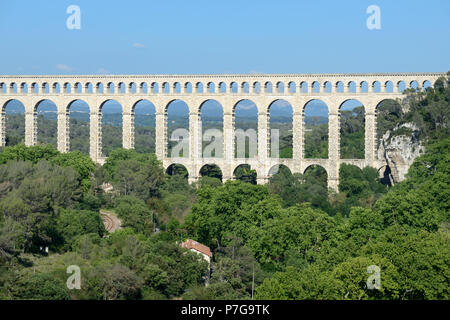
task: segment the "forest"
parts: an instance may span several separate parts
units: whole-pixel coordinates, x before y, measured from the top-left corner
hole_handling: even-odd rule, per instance
[[[303,175],[281,168],[266,185],[256,185],[254,171],[244,166],[236,174],[236,181],[221,182],[219,173],[210,167],[198,182],[189,186],[185,171],[175,167],[166,172],[147,143],[155,130],[149,125],[136,132],[136,140],[146,141],[141,149],[125,150],[114,140],[119,127],[112,124],[105,128],[104,137],[109,140],[107,162],[102,166],[93,163],[87,154],[86,143],[76,141],[86,138],[86,122],[72,119],[73,151],[60,154],[52,144],[56,141],[41,141],[37,146],[27,147],[21,143],[19,115],[9,116],[8,126],[15,129],[6,136],[8,144],[0,153],[0,299],[106,299],[334,299],[341,300],[382,299],[396,300],[433,299],[448,300],[450,296],[450,187],[450,93],[449,78],[442,78],[424,92],[407,89],[401,104],[388,104],[379,111],[384,116],[378,126],[378,138],[390,129],[391,135],[406,134],[399,124],[413,123],[417,129],[414,133],[426,147],[425,153],[416,159],[410,168],[406,180],[393,186],[383,184],[376,169],[341,165],[338,193],[327,189],[326,178],[320,167],[311,169]],[[356,109],[341,116],[341,130],[344,134],[341,143],[342,157],[357,158],[361,156],[362,109]],[[311,126],[306,150],[310,157],[327,157],[327,131],[322,122]],[[178,245],[189,237],[211,248],[213,256],[210,268],[200,256]],[[100,216],[100,210],[112,211],[121,219],[123,228],[112,233],[106,231]],[[66,268],[71,265],[79,266],[82,274],[81,289],[68,290]],[[381,276],[381,287],[369,290],[367,282],[369,266],[378,266]],[[289,156],[292,137],[288,129],[282,135],[282,154]],[[114,189],[108,192],[103,187],[106,182]],[[56,130],[50,126],[37,126],[49,131]],[[52,121],[42,117],[37,121]]]

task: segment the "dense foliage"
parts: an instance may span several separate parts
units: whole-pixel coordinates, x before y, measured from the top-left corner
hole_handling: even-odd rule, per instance
[[[450,299],[450,259],[450,136],[447,111],[450,104],[450,88],[439,82],[424,93],[406,92],[402,105],[386,104],[381,111],[390,114],[381,125],[384,131],[396,132],[401,124],[412,122],[416,125],[415,133],[426,145],[426,152],[413,162],[406,180],[390,188],[382,184],[375,169],[341,165],[339,192],[328,191],[325,172],[319,167],[311,167],[303,174],[293,174],[282,165],[266,185],[256,185],[256,173],[246,165],[236,169],[236,181],[221,182],[221,174],[214,165],[204,169],[204,177],[197,183],[188,185],[186,171],[180,166],[171,166],[166,173],[154,154],[114,148],[103,166],[95,165],[86,154],[79,151],[62,154],[50,145],[26,147],[22,144],[5,147],[0,154],[0,299],[249,299],[253,296],[262,299]],[[210,267],[201,256],[180,247],[179,242],[188,238],[196,240],[210,247],[214,254]],[[67,266],[79,266],[82,274],[81,290],[69,290],[66,285]],[[109,234],[105,229],[101,216],[105,210],[119,216],[123,228]],[[353,131],[344,143],[351,154],[361,130],[350,122],[347,132]],[[381,287],[369,290],[367,283],[372,266],[380,269]],[[357,110],[347,115],[351,121],[362,114]],[[323,154],[320,147],[310,154]]]

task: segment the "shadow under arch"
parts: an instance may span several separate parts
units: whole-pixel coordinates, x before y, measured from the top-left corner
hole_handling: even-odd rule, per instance
[[[238,180],[256,185],[257,183],[257,174],[256,170],[251,169],[251,166],[248,164],[239,164],[233,171],[233,177],[237,180]]]
[[[165,173],[171,176],[180,176],[186,179],[187,181],[189,174],[189,173],[187,169],[184,165],[176,163],[173,163],[168,166]]]
[[[207,177],[219,179],[221,182],[223,177],[223,176],[221,168],[216,164],[206,164],[202,166],[199,172],[200,176],[203,177]]]
[[[312,164],[305,168],[304,172],[303,173],[303,182],[307,184],[314,185],[318,185],[326,189],[328,188],[328,173],[324,167],[318,164]]]
[[[327,159],[329,150],[329,107],[323,100],[317,99],[310,99],[303,107],[303,116],[304,158]]]
[[[378,169],[378,174],[380,183],[390,187],[391,186],[394,184],[394,180],[391,169],[389,165],[385,165]]]
[[[293,108],[290,102],[283,99],[277,99],[268,104],[267,110],[269,121],[268,125],[269,129],[269,157],[274,158],[293,158]]]

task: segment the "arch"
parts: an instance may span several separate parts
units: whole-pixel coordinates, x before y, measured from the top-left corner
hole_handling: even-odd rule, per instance
[[[343,93],[344,91],[344,83],[341,81],[337,81],[335,84],[335,92],[338,93]]]
[[[172,91],[173,89],[173,93],[175,93],[180,94],[181,92],[181,86],[179,82],[174,82],[173,84]]]
[[[402,118],[404,113],[402,108],[399,102],[395,100],[391,99],[384,99],[377,103],[375,110],[376,116],[376,125],[377,133],[376,137],[377,141],[376,147],[378,148],[384,135],[388,130],[392,132],[392,131],[398,124]]]
[[[241,85],[241,92],[244,93],[250,93],[250,87],[248,82],[243,82]]]
[[[321,90],[320,86],[321,87],[319,82],[318,81],[314,81],[313,83],[312,81],[311,88],[311,92],[314,93],[320,93],[320,88]]]
[[[132,128],[134,132],[134,149],[139,153],[155,153],[156,137],[155,131],[156,121],[156,109],[153,103],[146,99],[140,99],[133,105],[131,110],[132,120]]]
[[[347,99],[339,106],[340,126],[340,159],[365,159],[365,107],[361,102],[355,99]]]
[[[379,93],[381,92],[381,85],[379,81],[374,81],[372,84],[372,92]]]
[[[427,80],[426,80],[422,82],[422,86],[425,91],[432,87],[431,81]]]
[[[29,93],[34,93],[38,94],[39,92],[39,87],[38,83],[34,82],[31,85],[31,92]],[[69,86],[69,92],[67,93],[70,93],[70,83]]]
[[[315,195],[321,195],[326,197],[328,188],[327,183],[328,185],[328,173],[326,169],[322,165],[318,164],[311,164],[304,169],[303,176],[303,183],[310,185],[322,186],[322,188],[318,190],[315,189],[314,192]],[[312,200],[312,204],[315,205],[313,198]]]
[[[229,92],[234,93],[238,93],[239,90],[238,85],[237,83],[233,81],[233,82],[230,83]]]
[[[269,81],[267,81],[264,85],[264,89],[265,93],[273,93],[273,86],[271,82]]]
[[[349,81],[347,85],[348,87],[348,92],[356,93],[357,89],[356,91],[357,87],[356,89],[356,83],[354,81],[350,81],[350,83]]]
[[[167,157],[176,158],[181,157],[188,158],[190,153],[190,146],[189,107],[184,100],[174,99],[165,106],[166,120],[167,139],[166,143],[167,153]]]
[[[308,83],[306,81],[302,81],[300,84],[300,92],[303,93],[308,93]]]
[[[409,88],[416,90],[419,90],[420,89],[419,86],[418,82],[415,80],[411,81],[409,84]]]
[[[151,93],[156,94],[158,94],[160,90],[159,84],[155,82],[152,82],[150,85],[150,89]],[[161,85],[161,89],[162,93],[164,91]]]
[[[166,174],[170,176],[181,176],[187,180],[188,180],[189,173],[187,168],[182,164],[176,163],[171,163],[166,169]]]
[[[314,99],[307,102],[303,107],[303,127],[304,135],[303,133],[304,158],[328,159],[329,139],[329,123],[328,119],[329,115],[329,106],[322,100],[318,99]]]
[[[37,128],[35,128],[37,135],[37,144],[48,144],[53,146],[57,148],[57,111],[58,113],[56,104],[52,101],[47,99],[43,99],[38,102],[34,107],[34,111],[36,114],[37,118],[36,120]]]
[[[20,86],[20,89],[21,93],[28,93],[28,89],[29,87],[27,83],[23,82],[22,82]]]
[[[115,92],[115,84],[113,82],[109,82],[108,84],[107,82],[106,92],[104,93],[110,94],[114,94]]]
[[[127,92],[127,87],[125,83],[123,82],[119,82],[117,86],[117,92],[121,94],[123,94]]]
[[[390,187],[391,186],[394,184],[394,178],[393,178],[391,169],[388,164],[384,166],[380,167],[378,170],[379,181],[383,184]]]
[[[163,82],[161,86],[161,92],[167,94],[171,93],[170,90],[170,84],[167,82]]]
[[[139,93],[143,94],[147,94],[148,92],[148,84],[145,82],[141,82],[139,86]]]
[[[271,167],[268,172],[268,176],[270,177],[279,173],[284,170],[285,171],[289,172],[289,174],[292,174],[291,170],[286,165],[280,164],[278,164]]]
[[[406,90],[406,83],[402,80],[400,81],[398,81],[397,84],[398,92],[404,92],[402,91]]]
[[[0,85],[0,93],[5,94],[6,94],[7,86],[7,84],[3,82],[1,82]]]
[[[85,93],[91,94],[94,93],[93,87],[92,83],[88,82],[84,85],[85,89],[84,87],[85,91]]]
[[[83,90],[83,87],[81,83],[80,82],[76,82],[73,87],[74,89],[74,93],[76,93],[81,94]]]
[[[206,164],[202,166],[199,172],[199,174],[203,177],[208,176],[206,177],[216,178],[222,181],[223,176],[221,168],[216,164]]]
[[[323,85],[323,91],[327,93],[331,93],[333,89],[332,87],[332,83],[329,81],[325,81]]]
[[[257,81],[253,83],[253,93],[257,94],[261,93],[261,83]]]
[[[227,86],[225,82],[220,82],[219,85],[219,93],[226,93],[227,91]]]
[[[68,139],[70,148],[69,151],[73,151],[77,150],[85,154],[89,154],[90,150],[90,107],[85,101],[80,99],[77,99],[70,102],[67,106],[66,112],[68,117],[68,121],[69,135]]]
[[[1,141],[1,146],[13,146],[25,142],[25,107],[23,103],[19,100],[15,99],[7,100],[2,106],[1,113],[1,120],[3,125],[1,129],[3,130],[2,135],[4,141]]]
[[[248,99],[242,99],[233,106],[233,119],[235,136],[234,139],[234,156],[237,158],[255,158],[258,152],[257,138],[258,130],[258,109],[255,103]]]
[[[45,83],[42,83],[42,93],[47,94],[51,93],[50,92],[50,87],[48,83],[47,82],[43,82]]]
[[[214,94],[215,92],[215,84],[212,82],[208,82],[207,85],[207,93]]]
[[[10,87],[10,93],[17,94],[18,92],[18,85],[14,82],[9,85]]]
[[[279,93],[280,94],[285,92],[285,86],[283,82],[282,81],[278,81],[280,82],[277,82],[276,87],[276,93]]]
[[[217,100],[209,99],[202,102],[199,108],[202,132],[202,157],[207,158],[223,158],[223,121],[223,107]]]
[[[240,180],[244,182],[250,183],[256,185],[257,183],[257,174],[256,170],[252,170],[250,165],[248,164],[239,164],[233,171],[233,176],[236,180]]]
[[[102,93],[100,94],[106,93],[105,90],[103,83],[99,82],[96,85],[96,89],[97,93]]]
[[[197,82],[195,86],[196,88],[196,93],[204,93],[204,86],[202,82]]]
[[[368,82],[364,80],[364,82],[363,80],[360,84],[360,92],[363,93],[368,93],[369,91],[369,86]]]
[[[188,94],[192,93],[192,84],[191,82],[188,82],[184,83],[184,93],[190,93]]]
[[[386,92],[393,93],[394,91],[393,82],[389,80],[384,83],[384,92]]]
[[[269,146],[270,148],[268,153],[270,158],[293,158],[293,152],[292,128],[293,124],[293,107],[289,102],[283,99],[277,99],[270,103],[268,107],[269,121]]]
[[[99,129],[101,136],[101,148],[102,156],[109,156],[110,152],[115,149],[122,147],[123,133],[122,127],[123,119],[122,115],[123,111],[122,105],[117,101],[113,99],[108,99],[101,104],[99,109],[99,113],[101,117],[101,121],[102,125]]]
[[[137,92],[137,86],[135,82],[132,82],[128,84],[128,92],[132,94],[136,94]]]
[[[296,93],[296,85],[294,81],[290,81],[288,84],[288,93]]]

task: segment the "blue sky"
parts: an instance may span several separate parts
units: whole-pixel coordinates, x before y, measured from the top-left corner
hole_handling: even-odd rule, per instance
[[[26,1],[0,1],[0,32],[2,36],[0,47],[0,74],[108,74],[270,73],[434,72],[450,70],[450,1],[446,0],[391,0],[293,1],[194,0],[148,1],[52,0]],[[381,30],[370,30],[365,26],[368,15],[365,11],[369,5],[378,5],[381,10]],[[81,30],[70,30],[66,28],[67,7],[73,4],[81,8]]]

